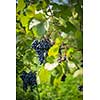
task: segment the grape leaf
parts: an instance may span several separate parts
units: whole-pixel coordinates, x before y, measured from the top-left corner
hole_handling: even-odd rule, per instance
[[[35,36],[36,37],[40,37],[44,35],[46,31],[45,26],[44,28],[44,23],[42,21],[41,23],[33,27],[32,30]]]
[[[45,67],[42,67],[39,72],[40,83],[46,83],[50,81],[50,72],[47,70],[43,68]]]
[[[26,4],[25,4],[24,0],[18,0],[17,12],[21,11],[25,8]]]
[[[58,45],[54,45],[49,49],[48,54],[50,56],[57,57],[59,52],[59,46]]]

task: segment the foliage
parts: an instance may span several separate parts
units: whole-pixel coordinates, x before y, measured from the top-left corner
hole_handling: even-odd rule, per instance
[[[55,0],[18,0],[18,2],[16,5],[16,94],[17,100],[82,100],[83,98],[83,92],[78,90],[78,87],[83,84],[83,53],[83,10],[82,6],[83,1],[81,0],[57,0],[55,3]],[[49,49],[48,52],[47,56],[45,58],[45,62],[40,65],[40,64],[36,50],[32,48],[32,44],[34,40],[39,40],[37,41],[45,40],[49,40],[52,45]],[[29,71],[36,72],[37,80],[37,85],[33,90],[35,91],[31,92],[29,88],[28,89],[26,93],[23,89],[23,82],[20,77],[21,76],[23,71],[26,71],[27,73],[31,72]],[[66,76],[64,81],[62,81],[62,78],[64,74]]]

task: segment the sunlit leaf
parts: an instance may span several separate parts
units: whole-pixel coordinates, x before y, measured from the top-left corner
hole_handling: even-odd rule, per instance
[[[46,8],[47,6],[47,4],[45,0],[43,0],[43,8]]]
[[[63,73],[69,73],[70,71],[68,64],[68,62],[63,62],[60,64],[62,67]]]
[[[70,61],[68,61],[68,67],[71,68],[75,68],[76,67],[75,63],[74,63]]]
[[[46,63],[45,65],[45,69],[50,70],[52,70],[58,66],[58,62],[53,62],[55,63]]]
[[[20,20],[21,22],[23,27],[26,27],[27,26],[30,19],[29,17],[22,14],[21,13]]]
[[[29,29],[30,29],[35,26],[41,23],[39,20],[33,19],[32,20],[29,25]]]
[[[59,77],[60,78],[55,78],[54,81],[54,86],[59,86],[59,85],[61,82],[61,78]]]
[[[44,23],[41,22],[41,23],[33,27],[32,30],[35,36],[35,37],[39,37],[44,35],[46,31],[45,26],[44,28]]]
[[[43,68],[45,67],[42,67],[39,72],[38,74],[39,74],[40,83],[46,83],[50,81],[50,72],[47,70]]]
[[[61,37],[57,37],[55,41],[55,44],[60,46],[62,43],[63,39]]]
[[[24,1],[25,0],[18,0],[17,12],[22,11],[26,5]]]
[[[59,50],[59,46],[58,45],[54,45],[49,49],[48,54],[50,56],[54,56],[54,57],[58,56]]]
[[[83,74],[83,69],[82,68],[74,72],[73,77],[76,77],[84,75]]]
[[[33,5],[29,5],[26,10],[26,15],[31,18],[32,17],[35,15],[36,5],[34,3]]]
[[[66,53],[66,54],[68,58],[71,54],[72,53],[74,52],[74,48],[69,48]]]
[[[45,15],[41,13],[37,13],[39,14],[35,14],[35,16],[32,16],[36,19],[42,21],[47,21],[45,19]]]

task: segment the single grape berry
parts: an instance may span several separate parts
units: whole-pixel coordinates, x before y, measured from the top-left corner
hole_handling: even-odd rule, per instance
[[[81,91],[83,91],[83,85],[79,85],[81,86],[78,86],[78,90]]]
[[[83,63],[83,60],[81,60],[81,63]]]
[[[64,73],[61,79],[61,81],[65,81],[66,77],[66,75]]]
[[[83,64],[81,64],[82,69],[83,68]]]
[[[59,54],[62,55],[61,49],[61,45],[59,48]]]
[[[81,62],[81,65],[80,65],[83,69],[83,60],[79,61]]]

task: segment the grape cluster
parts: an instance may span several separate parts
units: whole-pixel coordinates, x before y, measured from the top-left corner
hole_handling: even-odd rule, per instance
[[[50,41],[47,39],[43,39],[39,41],[38,40],[34,40],[32,44],[32,48],[35,49],[36,53],[37,52],[40,63],[41,64],[45,62],[45,57],[47,56],[48,52],[49,48],[50,50],[51,45]]]
[[[29,85],[31,90],[32,92],[33,90],[33,88],[37,85],[36,76],[36,72],[33,73],[31,70],[28,74],[26,71],[23,71],[21,76],[20,76],[23,81],[23,90],[26,91],[27,91]]]

